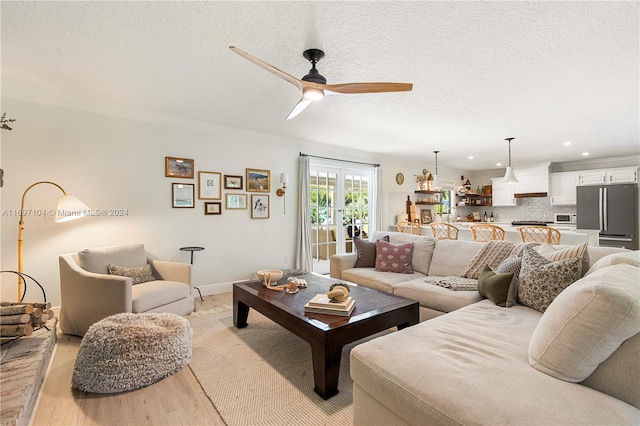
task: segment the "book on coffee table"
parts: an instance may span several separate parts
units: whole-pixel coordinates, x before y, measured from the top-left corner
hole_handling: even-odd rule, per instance
[[[346,316],[350,315],[355,307],[355,300],[350,296],[345,302],[333,302],[324,294],[318,294],[304,306],[304,312]]]

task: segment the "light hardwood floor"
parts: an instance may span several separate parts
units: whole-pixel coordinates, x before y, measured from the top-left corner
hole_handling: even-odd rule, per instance
[[[49,373],[43,385],[42,392],[32,425],[198,425],[226,425],[223,421],[188,367],[154,384],[138,390],[113,395],[88,394],[71,388],[71,379],[81,337],[66,335],[58,332],[56,350]],[[205,310],[224,305],[232,305],[232,293],[225,293],[211,296],[204,296],[204,303],[197,296],[196,305],[198,310]]]

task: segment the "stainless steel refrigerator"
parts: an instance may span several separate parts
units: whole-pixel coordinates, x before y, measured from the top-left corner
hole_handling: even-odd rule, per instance
[[[638,196],[637,184],[614,184],[616,185],[577,186],[577,229],[596,229],[600,231],[599,246],[623,247],[638,250]]]

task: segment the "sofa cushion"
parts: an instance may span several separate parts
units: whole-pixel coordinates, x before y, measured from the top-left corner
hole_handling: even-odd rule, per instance
[[[381,272],[377,271],[373,268],[353,268],[342,270],[341,279],[360,285],[389,293],[393,293],[396,286],[400,283],[411,280],[418,279],[423,280],[425,276],[422,274],[414,271],[412,274],[401,274],[389,272]]]
[[[146,264],[142,266],[127,267],[110,264],[108,264],[108,271],[110,275],[114,275],[128,277],[132,279],[132,285],[134,285],[150,281],[156,280],[152,273],[151,266],[152,265]]]
[[[579,258],[582,260],[586,253],[587,243],[583,243],[578,245],[561,248],[552,246],[548,244],[544,244],[534,247],[534,250],[549,260],[553,262],[565,259],[574,258]],[[582,263],[581,261],[580,269],[581,274],[582,276]]]
[[[624,264],[606,267],[576,282],[560,294],[551,304],[544,314],[532,336],[528,352],[531,365],[543,372],[559,379],[574,382],[579,382],[585,379],[627,339],[640,332],[640,300],[638,288],[639,268]]]
[[[430,237],[422,237],[414,242],[412,261],[412,270],[428,275],[437,239]]]
[[[109,263],[126,267],[139,266],[146,264],[147,260],[145,249],[143,244],[132,244],[134,245],[114,246],[99,248],[89,248],[81,249],[78,253],[78,262],[81,268],[87,271],[100,274],[108,274],[108,265]]]
[[[408,424],[470,425],[479,423],[500,425],[533,423],[542,425],[577,424],[637,424],[638,411],[626,403],[583,386],[561,381],[541,373],[529,365],[527,351],[530,338],[541,316],[539,312],[523,306],[514,306],[509,309],[500,308],[487,299],[450,313],[360,344],[351,350],[351,376],[356,384]]]
[[[520,284],[518,288],[517,295],[518,302],[541,312],[544,312],[554,299],[567,287],[580,278],[580,274],[581,258],[570,258],[554,262],[550,261],[529,247],[525,247],[520,275]]]
[[[426,283],[423,278],[418,278],[396,283],[393,288],[394,294],[399,296],[404,297],[418,301],[420,306],[430,308],[442,312],[449,312],[454,311],[463,307],[477,302],[483,299],[477,290],[467,291],[454,291],[437,285]]]
[[[516,245],[512,242],[508,241],[487,241],[480,251],[471,259],[462,272],[460,276],[467,278],[477,279],[485,266],[488,265],[493,268],[497,268],[501,264],[503,260],[507,258]]]
[[[132,287],[132,311],[135,313],[145,312],[155,308],[175,302],[178,300],[186,298],[190,295],[190,286],[186,284],[172,281],[161,281],[157,280],[139,284]]]
[[[596,261],[591,267],[585,274],[586,276],[600,269],[604,268],[608,266],[619,264],[628,264],[636,267],[640,267],[640,251],[636,250],[634,251],[630,251],[618,253],[614,253],[603,257]]]
[[[354,267],[358,268],[367,267],[374,267],[376,258],[376,245],[374,241],[363,240],[358,237],[352,238],[356,248],[357,259]],[[389,242],[389,236],[387,235],[379,239]]]
[[[434,276],[458,276],[468,263],[470,259],[474,257],[483,247],[485,243],[460,240],[438,240],[435,245],[431,264],[429,268],[429,275]]]
[[[375,270],[383,272],[391,272],[407,274],[412,272],[411,262],[413,253],[413,242],[402,244],[393,244],[380,240],[376,240],[376,255]]]
[[[514,273],[499,274],[495,273],[487,264],[479,276],[478,281],[477,288],[480,295],[490,300],[497,305],[503,307],[510,307],[513,305],[514,283]]]

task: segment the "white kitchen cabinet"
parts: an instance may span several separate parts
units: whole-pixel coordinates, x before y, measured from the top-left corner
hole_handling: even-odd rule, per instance
[[[560,172],[556,173],[551,173],[549,178],[550,182],[550,205],[576,205],[576,195],[577,193],[576,188],[579,182],[579,172]]]
[[[637,168],[621,168],[618,169],[607,171],[607,184],[626,183],[637,183]]]
[[[606,170],[593,170],[591,171],[586,171],[580,172],[579,179],[579,185],[601,185],[606,183]]]
[[[516,206],[516,201],[514,195],[514,185],[518,184],[503,183],[503,177],[496,178],[492,178],[492,206]]]
[[[579,186],[588,185],[598,185],[624,183],[637,183],[637,177],[638,167],[630,167],[626,168],[604,169],[579,172]]]

